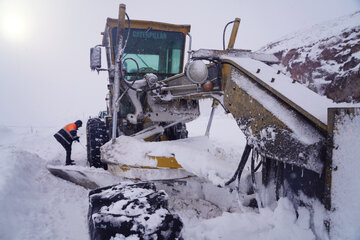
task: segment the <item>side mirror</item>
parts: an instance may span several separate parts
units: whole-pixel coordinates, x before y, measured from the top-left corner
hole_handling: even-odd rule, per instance
[[[101,68],[101,47],[98,45],[90,49],[90,66],[91,70],[97,70]]]

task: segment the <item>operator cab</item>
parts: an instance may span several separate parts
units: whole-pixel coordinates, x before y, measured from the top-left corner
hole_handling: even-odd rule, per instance
[[[190,25],[177,25],[150,21],[136,20],[130,20],[130,33],[129,30],[129,22],[125,21],[126,28],[122,31],[125,48],[122,59],[125,70],[125,80],[132,81],[144,78],[145,73],[152,73],[156,75],[158,80],[162,80],[173,76],[183,72],[186,36],[190,31]],[[117,47],[118,19],[108,18],[103,35],[102,45],[106,50],[106,54],[109,76],[109,96],[112,96],[114,79],[114,70]],[[134,105],[127,94],[119,101],[118,117],[122,119],[126,118],[128,113],[134,113],[136,109]],[[92,61],[92,69],[101,70],[101,59],[97,61]],[[145,93],[140,93],[138,97],[143,107],[145,103]],[[111,107],[113,99],[111,97],[109,104]],[[120,95],[123,93],[124,89],[120,89]],[[96,51],[95,47],[92,51]],[[108,111],[113,112],[109,108]]]
[[[125,42],[128,36],[123,58],[126,71],[126,79],[129,80],[141,79],[145,73],[152,73],[156,74],[159,80],[167,78],[183,72],[186,35],[190,30],[190,25],[176,25],[149,21],[131,20],[130,23],[130,33],[128,33],[129,29],[125,28],[123,32],[123,38]],[[108,59],[111,59],[111,65],[113,65],[116,53],[117,45],[117,19],[108,19],[103,41],[103,45],[111,45],[111,51],[107,51]],[[110,39],[110,43],[106,42]]]

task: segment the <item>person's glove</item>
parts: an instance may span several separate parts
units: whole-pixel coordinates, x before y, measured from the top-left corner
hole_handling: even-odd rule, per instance
[[[74,138],[74,141],[80,142],[79,138],[81,137],[77,136]]]

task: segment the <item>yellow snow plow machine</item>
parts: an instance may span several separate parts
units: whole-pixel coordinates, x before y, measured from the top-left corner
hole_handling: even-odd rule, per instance
[[[360,129],[360,104],[337,104],[322,96],[318,95],[271,66],[279,60],[273,55],[233,48],[241,19],[232,20],[233,27],[228,47],[221,50],[202,49],[191,50],[190,26],[130,19],[126,11],[126,5],[120,4],[118,19],[107,18],[102,43],[91,49],[91,70],[108,72],[109,76],[106,114],[87,120],[87,139],[88,161],[90,166],[107,169],[112,174],[137,180],[90,191],[89,227],[91,239],[107,239],[118,233],[127,236],[138,234],[143,239],[155,235],[160,239],[180,239],[182,223],[178,216],[167,211],[167,198],[164,192],[155,188],[167,189],[171,186],[182,186],[196,178],[176,161],[177,155],[158,155],[154,152],[146,151],[136,155],[141,149],[131,148],[132,139],[142,139],[150,142],[169,141],[187,138],[186,124],[199,116],[199,99],[210,98],[214,100],[213,109],[219,104],[235,118],[238,126],[246,136],[247,142],[238,167],[222,189],[226,189],[236,179],[240,180],[245,165],[250,161],[252,194],[261,191],[271,192],[276,198],[287,197],[293,200],[295,206],[306,205],[300,196],[320,201],[328,211],[342,211],[337,202],[339,188],[345,193],[352,190],[338,183],[346,168],[342,168],[351,158],[344,159],[344,151],[349,152],[359,148],[359,141],[352,142],[346,141],[348,132],[344,130],[349,126],[353,129]],[[140,224],[142,216],[151,216],[159,211],[165,211],[157,228],[151,228]],[[120,213],[109,213],[115,202],[123,204]],[[101,53],[104,49],[106,53],[107,68],[101,67]],[[335,220],[330,217],[323,223],[330,229]],[[263,207],[267,204],[257,199],[256,207]],[[213,115],[213,110],[207,128],[209,132]],[[170,183],[160,179],[178,179]],[[131,215],[131,211],[142,214]],[[186,51],[188,56],[185,64]],[[165,236],[164,232],[172,233]],[[181,191],[187,191],[184,186]]]

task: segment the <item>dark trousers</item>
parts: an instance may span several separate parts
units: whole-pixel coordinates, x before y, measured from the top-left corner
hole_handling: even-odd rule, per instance
[[[67,165],[71,163],[72,162],[71,158],[71,154],[72,146],[71,143],[69,146],[65,148],[66,152],[66,163]]]
[[[70,143],[70,144],[65,141],[62,137],[57,134],[54,135],[54,136],[57,141],[63,146],[66,152],[66,164],[70,164],[72,162],[71,157],[72,143]]]

